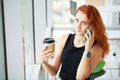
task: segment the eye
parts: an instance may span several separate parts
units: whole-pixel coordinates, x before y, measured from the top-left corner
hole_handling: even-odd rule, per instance
[[[85,21],[80,22],[83,24],[81,25],[87,25],[87,22]]]

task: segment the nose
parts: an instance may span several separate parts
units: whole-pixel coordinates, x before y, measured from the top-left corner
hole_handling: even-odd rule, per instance
[[[81,23],[79,21],[77,24],[76,22],[76,27],[80,28],[81,27]]]

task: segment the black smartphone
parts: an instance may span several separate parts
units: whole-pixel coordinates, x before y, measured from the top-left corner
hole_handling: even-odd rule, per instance
[[[86,43],[87,40],[87,37],[85,36],[84,35],[83,39]],[[92,33],[92,29],[91,25],[88,29],[90,32],[91,33]],[[88,34],[87,30],[85,34],[87,34],[88,36]]]

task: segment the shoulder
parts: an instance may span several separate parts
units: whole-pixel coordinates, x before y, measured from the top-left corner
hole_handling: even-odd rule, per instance
[[[92,49],[93,56],[97,56],[102,57],[103,53],[103,48],[98,44],[96,44]]]
[[[96,50],[100,52],[103,52],[103,48],[98,44],[96,44],[95,49]]]
[[[55,43],[55,54],[56,52],[55,57],[56,55],[55,61],[59,61],[60,58],[63,50],[66,42],[69,35],[70,34],[66,34],[64,35],[63,35],[56,40]]]
[[[67,39],[70,34],[65,34],[63,35],[57,39]]]
[[[71,34],[65,34],[63,35],[56,40],[56,44],[64,46],[64,45],[66,42],[68,38],[68,36]]]

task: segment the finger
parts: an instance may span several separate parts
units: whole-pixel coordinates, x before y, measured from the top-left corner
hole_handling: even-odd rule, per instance
[[[54,51],[51,49],[47,49],[49,50],[45,50],[44,53],[50,53]]]
[[[44,61],[51,58],[51,56],[47,57],[42,58],[44,59]]]
[[[96,36],[95,35],[94,31],[92,29],[92,37]]]
[[[46,58],[47,59],[53,55],[53,53],[46,53],[48,54],[44,54],[42,57],[42,58]]]
[[[92,36],[90,31],[87,29],[87,33],[90,38],[92,37],[90,36]]]

